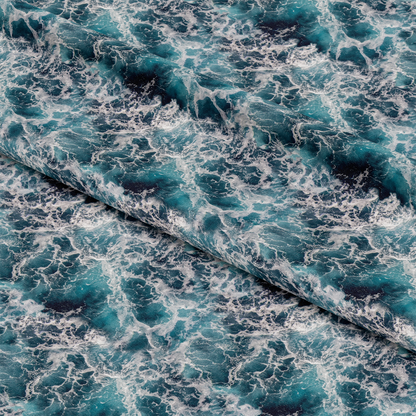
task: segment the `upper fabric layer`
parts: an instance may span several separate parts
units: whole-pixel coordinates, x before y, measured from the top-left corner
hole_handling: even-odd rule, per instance
[[[145,47],[139,48],[78,26],[22,3],[3,3],[1,51],[1,129],[0,151],[19,161],[190,243],[232,264],[364,327],[395,340],[410,349],[416,349],[416,311],[414,277],[414,224],[415,176],[411,158],[367,138],[342,132],[337,128],[294,112],[217,76],[213,77],[152,54]]]
[[[115,0],[96,0],[85,3],[74,0],[27,0],[29,4],[41,8],[82,26],[112,37],[191,69],[196,73],[221,78],[225,82],[307,116],[335,125],[344,130],[384,145],[397,152],[409,154],[414,153],[412,141],[415,120],[415,48],[414,23],[416,19],[416,9],[412,1],[376,1],[358,0],[347,2],[332,0],[327,1],[313,0],[268,1],[256,0],[214,0],[193,2],[186,0],[165,1],[155,0],[132,0],[128,2]]]
[[[185,415],[318,415],[322,416],[364,414],[378,416],[391,414],[414,415],[416,391],[416,364],[414,355],[391,343],[249,275],[154,229],[4,158],[0,158],[0,410],[3,414],[42,415]]]

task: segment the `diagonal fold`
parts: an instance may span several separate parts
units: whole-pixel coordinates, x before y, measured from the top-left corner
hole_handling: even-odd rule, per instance
[[[414,229],[415,177],[411,158],[361,136],[343,132],[339,129],[293,111],[215,77],[199,73],[123,41],[114,39],[20,2],[2,3],[1,73],[1,125],[0,152],[24,164],[189,243],[196,247],[344,318],[416,351],[416,330],[414,268]]]

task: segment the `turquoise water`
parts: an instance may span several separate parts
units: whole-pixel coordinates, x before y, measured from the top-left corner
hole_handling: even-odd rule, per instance
[[[413,354],[314,306],[232,267],[182,242],[2,157],[0,177],[0,254],[2,261],[0,280],[0,413],[17,415],[265,415],[360,415],[413,414],[416,394],[416,366]]]
[[[103,0],[86,3],[37,0],[26,3],[46,10],[81,26],[112,37],[213,78],[219,78],[227,83],[315,119],[335,125],[344,130],[358,134],[369,140],[384,144],[401,153],[410,151],[415,118],[414,76],[415,40],[413,31],[415,18],[414,3],[409,1],[362,1],[358,2],[289,1],[284,3],[273,1],[181,1],[163,2],[150,0],[123,2]]]
[[[415,380],[416,322],[416,183],[414,150],[416,50],[414,1],[380,1],[166,1],[23,1],[0,0],[0,154],[0,180],[0,414],[20,415],[415,415]]]

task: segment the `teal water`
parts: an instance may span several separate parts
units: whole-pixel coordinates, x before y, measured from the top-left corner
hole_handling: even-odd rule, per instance
[[[0,1],[0,153],[24,164],[0,157],[0,415],[415,415],[415,376],[416,326],[415,138],[416,10],[414,1],[251,1],[69,0]]]
[[[415,118],[414,70],[415,49],[414,26],[415,18],[414,3],[409,1],[357,1],[353,2],[296,0],[283,3],[275,1],[179,1],[163,2],[150,0],[123,2],[104,0],[91,2],[30,0],[26,3],[46,10],[81,26],[120,40],[213,78],[219,78],[227,83],[315,119],[338,126],[345,131],[358,134],[371,141],[388,145],[391,149],[408,155],[413,150],[412,137]]]
[[[279,415],[414,415],[416,392],[416,363],[412,353],[222,262],[178,240],[7,159],[0,158],[0,257],[0,413],[7,415]]]
[[[77,3],[2,2],[1,73],[1,152],[120,210],[181,239],[233,265],[408,348],[415,349],[415,263],[413,138],[413,39],[406,28],[411,26],[414,9],[410,3],[325,5],[302,2],[282,6],[252,2],[204,3],[174,2],[160,8],[157,2],[107,3],[92,3],[87,7]],[[267,64],[266,51],[280,51],[274,62]],[[281,91],[287,99],[269,95],[269,91]],[[276,83],[263,82],[263,73],[268,73]],[[385,120],[376,129],[371,117]],[[321,109],[316,113],[306,111],[304,105]],[[188,52],[198,64],[187,61]],[[259,64],[252,63],[258,50]],[[182,22],[192,21],[196,29]],[[306,91],[315,87],[315,96]],[[318,74],[328,74],[318,82]]]

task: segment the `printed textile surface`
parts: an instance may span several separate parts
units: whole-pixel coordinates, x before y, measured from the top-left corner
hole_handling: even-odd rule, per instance
[[[416,415],[416,8],[414,1],[259,0],[239,1],[85,0],[0,0],[0,414],[26,415]]]

